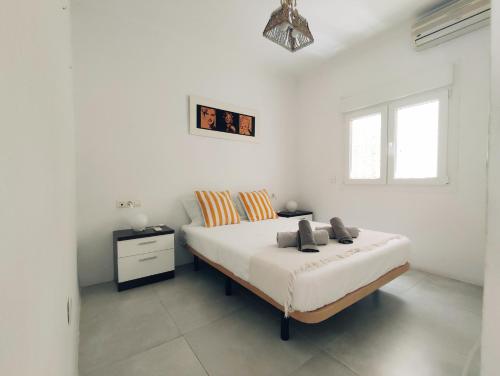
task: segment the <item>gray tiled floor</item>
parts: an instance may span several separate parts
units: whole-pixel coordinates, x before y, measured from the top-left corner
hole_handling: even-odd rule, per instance
[[[291,321],[291,341],[284,342],[279,339],[279,312],[240,287],[235,287],[233,297],[224,296],[224,278],[206,265],[200,272],[193,272],[190,266],[177,268],[175,279],[119,293],[111,283],[91,287],[83,289],[80,331],[80,375],[88,376],[242,375],[260,375],[411,376],[466,376],[479,375],[479,341],[481,321],[482,290],[478,287],[416,271],[410,271],[382,289],[376,298],[368,297],[323,323],[308,325]]]

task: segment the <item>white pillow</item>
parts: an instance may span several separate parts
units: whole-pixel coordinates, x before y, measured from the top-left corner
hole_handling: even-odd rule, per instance
[[[197,200],[194,194],[192,194],[181,199],[182,204],[187,214],[191,221],[191,224],[203,226],[205,225],[201,209]]]

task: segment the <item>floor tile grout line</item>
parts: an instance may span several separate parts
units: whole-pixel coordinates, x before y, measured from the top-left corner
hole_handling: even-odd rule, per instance
[[[339,363],[348,369],[356,376],[360,376],[359,374],[348,365],[344,363],[344,362],[330,354],[328,352],[322,345],[318,344],[317,345],[312,341],[307,338],[308,337],[306,333],[304,333],[303,329],[299,328],[298,327],[297,332],[302,334],[310,344],[311,342],[313,346],[318,350],[318,354],[315,354],[310,360],[315,356],[321,353],[325,355],[329,358]],[[316,324],[311,324],[314,325]]]
[[[415,288],[424,282],[424,279],[422,279],[418,281],[411,286],[404,290],[399,293],[395,293],[398,295],[402,296],[407,294]]]
[[[168,309],[165,305],[157,289],[154,289],[154,292],[158,299],[165,312],[167,313],[174,323],[180,334],[180,336],[186,343],[194,355],[207,376],[210,376],[210,374],[196,352],[193,348],[187,337],[184,335],[219,321],[241,310],[246,307],[241,307],[215,320],[209,322],[199,327],[193,329],[185,333],[182,332],[177,323]],[[245,302],[245,306],[249,304]]]
[[[174,325],[177,330],[177,335],[171,339],[165,340],[157,344],[151,346],[129,355],[121,359],[117,359],[117,360],[92,367],[88,370],[83,373],[88,374],[97,370],[101,368],[108,367],[112,366],[120,362],[122,362],[133,357],[141,354],[163,345],[172,341],[179,338],[183,338],[183,334],[175,321],[170,314],[163,305],[161,299],[158,299],[158,302],[162,308],[162,310],[172,321]],[[159,298],[154,291],[153,292],[155,297]],[[152,302],[156,299],[152,298]]]
[[[164,303],[158,295],[162,307],[173,321],[176,327],[179,331],[182,337],[186,334],[188,334],[194,331],[205,327],[206,326],[217,322],[228,317],[233,314],[245,308],[247,308],[248,304],[248,302],[244,302],[243,306],[236,309],[221,316],[198,327],[193,328],[185,332],[183,332],[180,328],[172,315],[167,308]]]
[[[297,335],[298,334],[304,337],[305,341],[307,341],[317,352],[318,353],[324,352],[324,350],[320,345],[309,339],[307,335],[302,328],[298,327],[295,328],[295,332],[296,334],[292,337],[292,341],[294,336],[295,338]],[[316,325],[314,324],[305,324],[308,325]],[[315,357],[313,356],[318,355],[316,354],[312,356]],[[292,324],[293,326],[293,322],[292,320]],[[297,322],[299,321],[294,321]]]
[[[429,278],[423,278],[417,282],[409,288],[403,291],[399,292],[396,292],[393,294],[397,295],[401,297],[408,294],[418,287],[427,280],[431,283],[433,282],[428,279]],[[481,317],[482,317],[482,313],[480,312],[475,311],[467,307],[463,306],[458,307],[458,304],[452,303],[452,305],[456,307],[454,308],[460,309],[476,316]],[[430,297],[432,298],[425,298],[430,301],[434,302],[438,302],[441,300],[439,299],[434,298]],[[481,305],[483,304],[481,300]]]
[[[83,375],[81,376],[84,376],[105,367],[111,367],[121,362],[123,362],[137,356],[154,349],[158,347],[162,346],[175,340],[181,338],[183,338],[182,334],[179,334],[179,335],[175,337],[168,340],[163,341],[159,344],[153,345],[142,350],[129,355],[121,359],[118,359],[109,363],[102,364],[94,367],[91,367],[90,370],[84,371]],[[80,373],[82,370],[79,369]]]
[[[183,338],[192,352],[193,354],[196,358],[207,375],[208,376],[210,376],[210,374],[203,363],[187,338],[184,335]]]
[[[207,326],[218,322],[229,317],[230,316],[242,310],[247,307],[241,307],[227,313],[222,316],[217,318],[212,321],[206,323],[200,326],[189,330],[181,334],[184,335],[189,334],[199,329],[201,329]]]
[[[172,315],[168,310],[168,309],[164,304],[158,294],[157,296],[158,300],[160,304],[167,316],[171,319],[175,326],[180,336],[183,336],[183,334],[181,330],[176,321]],[[156,292],[155,293],[156,295]]]
[[[312,344],[315,348],[316,350],[316,352],[312,354],[310,358],[305,361],[301,364],[299,365],[293,370],[288,373],[287,376],[291,376],[296,372],[299,370],[316,356],[322,352],[322,349]],[[309,343],[313,343],[307,339],[305,340],[309,342]]]
[[[360,374],[353,369],[347,364],[341,360],[337,358],[325,350],[323,348],[321,351],[328,357],[339,363],[351,371],[354,375],[358,376],[362,376]]]

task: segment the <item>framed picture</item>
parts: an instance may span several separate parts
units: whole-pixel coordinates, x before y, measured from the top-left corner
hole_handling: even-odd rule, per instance
[[[251,142],[258,142],[256,124],[257,115],[256,111],[233,105],[217,102],[210,99],[193,96],[189,96],[190,106],[190,133],[195,135],[220,138],[224,139]]]

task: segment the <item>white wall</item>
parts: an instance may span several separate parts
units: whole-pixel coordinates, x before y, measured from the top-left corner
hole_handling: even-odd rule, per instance
[[[1,240],[0,285],[0,374],[22,376],[62,376],[77,375],[79,300],[76,265],[75,208],[75,155],[71,79],[69,10],[62,8],[68,6],[67,1],[55,0],[44,1],[11,0],[2,2],[0,17],[0,225]],[[73,313],[71,326],[67,324],[66,307],[68,296],[73,299]]]
[[[212,38],[210,32],[221,15],[219,1],[197,4],[205,7],[201,18],[199,9],[193,13],[193,2],[157,1],[145,7],[141,1],[86,0],[74,2],[73,32],[78,151],[78,253],[80,284],[89,285],[113,279],[111,234],[114,229],[127,227],[126,210],[115,208],[115,200],[137,199],[142,201],[141,211],[150,216],[150,223],[164,223],[176,229],[188,221],[179,199],[196,189],[229,189],[234,192],[265,187],[278,195],[277,206],[296,195],[294,156],[293,80],[255,66],[250,50],[245,54],[235,53],[232,47]],[[261,135],[259,144],[229,141],[188,135],[188,97],[189,93],[258,110],[258,131]],[[192,262],[189,256],[178,241],[176,247],[176,264]],[[234,46],[240,53],[243,46]]]
[[[320,220],[327,220],[333,216],[342,216],[347,224],[405,234],[415,243],[411,261],[414,267],[478,284],[483,282],[483,261],[485,244],[486,159],[489,100],[489,29],[482,29],[437,47],[421,52],[412,51],[409,26],[402,25],[335,58],[323,67],[301,77],[299,88],[299,141],[301,202],[314,211]],[[340,106],[342,97],[356,96],[387,85],[404,84],[408,76],[427,68],[432,69],[450,65],[455,64],[453,97],[451,101],[451,122],[449,132],[449,169],[450,185],[437,187],[353,186],[343,184],[344,166],[344,124]]]
[[[492,49],[492,79],[491,83],[492,95],[492,111],[490,129],[489,161],[488,204],[488,235],[485,277],[482,354],[482,376],[497,376],[500,368],[498,356],[500,347],[500,298],[500,216],[500,0],[493,0],[492,35],[491,45]]]
[[[482,285],[486,218],[486,155],[489,102],[489,29],[484,29],[420,53],[411,50],[409,25],[399,26],[379,37],[340,55],[325,65],[301,76],[297,95],[294,80],[258,65],[236,45],[236,50],[211,35],[221,5],[214,0],[204,3],[203,18],[193,11],[193,2],[155,1],[147,7],[136,0],[74,0],[74,31],[75,87],[78,141],[78,223],[79,273],[81,285],[88,285],[113,279],[111,233],[114,229],[126,227],[128,211],[115,208],[115,200],[139,199],[143,205],[139,211],[148,214],[151,223],[165,223],[177,229],[188,221],[178,198],[195,189],[249,189],[265,187],[278,194],[277,206],[299,194],[301,207],[313,209],[320,220],[327,220],[334,215],[341,215],[349,224],[407,234],[415,243],[412,261],[414,267]],[[340,111],[340,98],[393,83],[425,68],[446,66],[455,65],[454,92],[451,104],[449,167],[450,185],[442,187],[384,187],[342,185],[343,163],[342,115]],[[188,94],[195,94],[259,110],[262,142],[256,145],[192,136],[188,133]],[[178,264],[190,262],[188,255],[177,241],[176,254]]]

